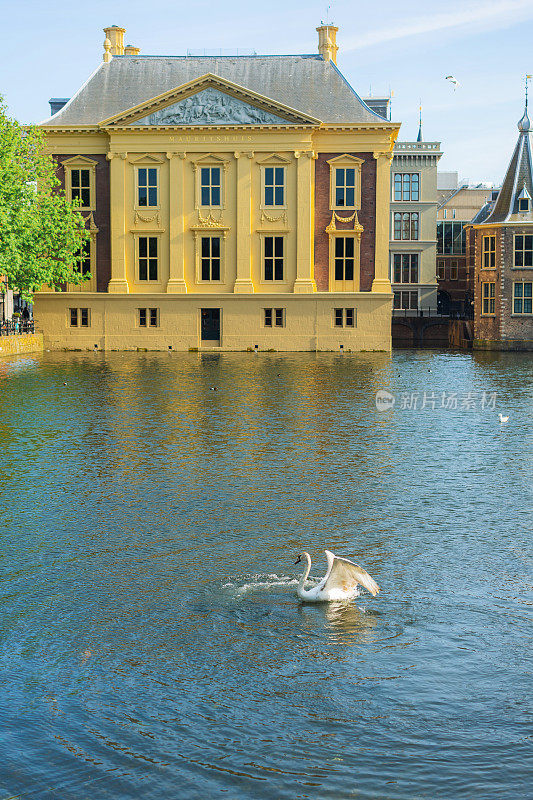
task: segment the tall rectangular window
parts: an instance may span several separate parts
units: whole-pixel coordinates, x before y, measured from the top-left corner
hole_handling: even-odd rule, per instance
[[[268,207],[271,206],[284,206],[285,202],[285,167],[265,167],[264,172],[264,205]]]
[[[79,200],[81,208],[91,208],[91,194],[90,169],[75,168],[71,168],[71,196],[72,200]]]
[[[139,319],[139,326],[142,327],[146,327],[147,325],[147,309],[145,308],[140,308],[138,309]]]
[[[495,314],[495,282],[485,282],[481,284],[482,290],[482,315]]]
[[[282,281],[284,272],[284,236],[266,236],[264,239],[264,277],[265,281]]]
[[[89,327],[89,309],[87,308],[80,308],[80,323],[81,327]]]
[[[532,303],[533,299],[533,282],[514,282],[513,297],[513,314],[527,314],[529,315],[533,313]]]
[[[200,174],[200,200],[202,206],[211,207],[217,207],[221,206],[221,167],[201,167]]]
[[[393,283],[418,283],[419,261],[419,254],[399,254],[397,253],[393,255]]]
[[[77,271],[84,275],[84,276],[89,274],[91,270],[91,239],[84,241],[84,242],[78,253],[77,266]]]
[[[76,308],[70,308],[70,326],[73,327],[77,327],[78,325],[78,309]]]
[[[394,215],[394,240],[419,240],[419,213],[396,212]]]
[[[452,261],[450,267],[450,280],[458,280],[458,262],[456,261]]]
[[[220,237],[212,236],[201,237],[201,281],[220,281],[221,269],[221,241]]]
[[[335,168],[335,207],[352,208],[355,206],[355,191],[356,169],[351,168]]]
[[[335,281],[354,281],[355,254],[355,241],[354,237],[344,236],[339,236],[335,238],[335,258],[334,262],[335,270]]]
[[[140,236],[138,239],[138,275],[140,281],[158,281],[158,238],[151,236]]]
[[[404,202],[409,201],[418,202],[420,193],[420,177],[418,173],[396,173],[394,176],[394,200],[397,202]]]
[[[483,268],[495,268],[496,264],[496,235],[483,236]]]
[[[142,167],[137,169],[138,189],[138,207],[158,207],[158,172],[157,168],[146,168]]]
[[[514,267],[533,267],[533,235],[515,235],[514,240]]]
[[[442,259],[437,262],[437,277],[440,281],[445,279],[445,263]]]

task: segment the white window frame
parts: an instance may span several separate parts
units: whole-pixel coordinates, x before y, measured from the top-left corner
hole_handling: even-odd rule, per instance
[[[135,271],[134,282],[138,285],[142,286],[151,285],[157,285],[161,284],[161,233],[152,231],[136,231],[134,234],[134,266]],[[147,280],[140,279],[140,266],[139,261],[140,257],[139,250],[139,242],[141,238],[155,238],[157,241],[157,280],[149,279],[149,262],[147,265]],[[146,260],[150,260],[149,254]],[[148,254],[149,252],[149,243],[148,245]]]
[[[515,263],[517,250],[516,247],[516,241],[517,237],[522,237],[524,241],[523,242],[523,247],[520,251],[524,256],[523,260],[525,260],[525,253],[530,251],[525,248],[525,240],[526,236],[532,236],[532,234],[515,233],[513,237],[513,253],[512,268],[520,270],[527,269],[533,269],[533,254],[532,257],[532,265],[516,265]],[[531,252],[533,253],[533,249]]]
[[[277,210],[286,210],[287,206],[287,165],[284,163],[271,163],[261,164],[261,200],[260,209]],[[283,169],[283,204],[278,204],[275,203],[271,205],[266,203],[266,169],[274,169],[272,170]],[[275,202],[275,189],[277,184],[274,182],[274,194],[273,198]],[[274,180],[275,182],[275,173],[274,175]]]
[[[393,252],[391,255],[391,283],[400,286],[413,286],[419,284],[420,282],[421,253],[417,252]],[[398,255],[402,261],[404,257],[410,257],[409,274],[411,276],[413,267],[412,262],[413,257],[416,257],[417,261],[416,267],[417,271],[417,281],[408,281],[406,284],[403,280],[397,281],[395,279],[395,260]],[[403,278],[403,262],[400,265],[400,277]]]
[[[532,296],[533,294],[533,280],[525,280],[523,281],[514,281],[513,284],[512,307],[512,316],[523,317],[529,317],[533,316],[533,297],[531,296],[524,298],[524,287],[522,290],[522,297],[516,297],[515,290],[516,285],[522,285],[522,288],[526,284],[530,284],[532,287]],[[524,312],[526,311],[515,311],[515,300],[520,300],[522,303],[522,309],[525,299],[530,300],[532,307],[532,311]]]
[[[416,289],[400,289],[394,289],[393,306],[393,311],[418,311],[420,302],[420,292]],[[402,295],[407,294],[409,295],[409,308],[403,308],[403,304]],[[411,307],[411,303],[414,293],[417,296],[416,307]],[[400,306],[395,305],[396,296],[400,296]],[[404,284],[404,286],[408,286],[410,284]]]
[[[135,210],[142,211],[151,211],[160,210],[161,206],[160,166],[153,164],[147,163],[145,164],[135,164]],[[146,169],[147,171],[147,181],[148,181],[148,170],[152,169],[156,171],[156,181],[157,201],[156,205],[146,205],[141,206],[139,203],[139,170]],[[149,200],[148,191],[150,184],[147,182],[147,201]]]
[[[261,260],[260,264],[261,272],[261,282],[269,286],[285,284],[287,281],[287,247],[288,237],[286,232],[274,231],[260,231],[261,253]],[[283,278],[278,281],[275,277],[271,280],[267,279],[265,275],[265,262],[266,256],[265,251],[266,237],[277,238],[281,238],[283,241]],[[275,265],[273,265],[274,276],[275,275]]]
[[[361,178],[362,166],[365,161],[349,154],[343,154],[327,161],[330,168],[330,210],[339,211],[352,211],[361,209]],[[337,206],[336,201],[336,173],[337,169],[355,169],[354,184],[354,204]]]
[[[409,172],[394,172],[392,182],[392,200],[397,203],[402,202],[402,203],[421,202],[421,173],[416,171],[414,172]],[[418,175],[418,199],[412,199],[412,179],[413,175]],[[401,176],[401,185],[402,189],[401,192],[402,196],[401,199],[396,199],[395,194],[395,184],[397,176]],[[407,199],[403,198],[404,176],[410,175],[409,186],[409,198]]]
[[[96,210],[96,170],[97,162],[82,155],[77,155],[62,162],[65,176],[65,193],[68,199],[72,201],[72,170],[80,170],[84,169],[89,171],[89,177],[90,203],[86,206],[81,206],[76,210],[87,212]]]
[[[413,212],[409,211],[402,211],[394,210],[392,213],[392,241],[420,241],[420,214],[417,210]],[[409,216],[409,237],[403,237],[404,229],[404,216]],[[396,238],[396,216],[400,215],[400,237]],[[417,219],[416,237],[412,237],[413,222],[413,218],[416,214]]]
[[[226,207],[227,181],[227,171],[229,167],[229,161],[214,154],[209,154],[191,162],[195,177],[195,209],[205,212],[218,211],[222,212]],[[203,205],[201,194],[201,169],[204,167],[219,167],[221,179],[220,205]]]
[[[221,285],[225,283],[226,244],[226,236],[227,230],[206,229],[194,230],[195,250],[195,265],[196,283],[204,286],[215,285]],[[202,279],[202,272],[201,263],[202,259],[201,248],[201,243],[203,238],[220,238],[220,276],[219,280],[206,280]]]
[[[353,307],[348,308],[344,307],[336,307],[333,309],[332,322],[332,327],[336,329],[341,328],[348,328],[355,329],[357,326],[357,308]],[[337,324],[337,315],[340,311],[341,324]],[[349,312],[352,314],[352,323],[348,324]]]

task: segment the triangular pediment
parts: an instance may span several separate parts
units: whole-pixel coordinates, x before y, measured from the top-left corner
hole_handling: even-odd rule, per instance
[[[207,74],[195,80],[167,92],[100,123],[102,127],[147,126],[167,127],[184,126],[190,127],[205,126],[231,127],[235,126],[294,125],[318,125],[321,121],[211,74]]]

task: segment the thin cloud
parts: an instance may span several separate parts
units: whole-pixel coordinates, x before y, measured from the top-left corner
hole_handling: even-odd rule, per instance
[[[343,52],[351,51],[413,36],[466,26],[477,23],[487,23],[492,27],[502,25],[502,18],[505,18],[505,28],[519,20],[510,16],[520,14],[520,18],[533,15],[533,0],[496,0],[492,2],[480,4],[459,10],[452,10],[426,17],[413,19],[395,27],[372,31],[357,37],[352,37],[344,41]]]

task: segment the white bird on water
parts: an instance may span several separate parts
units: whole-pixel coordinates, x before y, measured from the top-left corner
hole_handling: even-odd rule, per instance
[[[509,416],[505,416],[500,413],[499,414],[499,420],[501,424],[508,422],[509,418]]]
[[[349,600],[359,595],[358,585],[360,584],[375,596],[380,590],[378,585],[366,571],[356,564],[347,559],[335,556],[331,551],[325,550],[328,566],[326,574],[322,580],[315,586],[309,589],[303,588],[311,569],[311,558],[308,552],[301,553],[295,563],[297,564],[306,559],[308,564],[302,575],[297,590],[297,594],[300,599],[310,602],[317,602]]]

